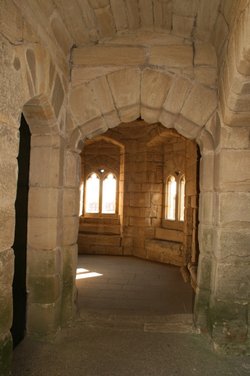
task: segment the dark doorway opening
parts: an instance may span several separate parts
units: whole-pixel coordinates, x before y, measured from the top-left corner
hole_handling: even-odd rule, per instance
[[[13,321],[11,331],[13,339],[13,347],[17,346],[24,337],[25,336],[26,322],[26,266],[27,244],[27,232],[28,210],[29,175],[30,157],[30,142],[31,136],[29,128],[23,115],[22,114],[20,128],[20,139],[18,159],[18,172],[17,193],[15,205],[16,216],[15,235],[13,247],[15,258],[14,270],[13,289]]]

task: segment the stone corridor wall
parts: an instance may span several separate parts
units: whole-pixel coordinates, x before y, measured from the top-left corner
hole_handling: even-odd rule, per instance
[[[160,14],[168,15],[167,7],[161,14],[156,6],[152,11],[148,5],[137,9],[133,23],[119,35],[115,31],[122,29],[121,13],[109,2],[101,9],[83,1],[83,8],[67,8],[68,2],[61,2],[61,7],[56,10],[54,1],[39,2],[3,0],[1,4],[0,63],[1,86],[0,99],[0,289],[0,331],[0,368],[4,375],[9,373],[12,348],[10,330],[12,319],[13,241],[15,225],[15,206],[20,117],[23,112],[32,133],[28,247],[28,307],[27,330],[30,335],[54,335],[62,324],[66,324],[74,314],[75,286],[74,282],[77,248],[80,171],[80,153],[85,139],[102,133],[124,122],[134,121],[140,117],[149,124],[160,122],[164,127],[176,129],[181,135],[197,142],[201,151],[199,221],[199,242],[200,252],[195,313],[196,324],[203,330],[209,330],[217,347],[244,349],[249,345],[249,183],[249,66],[250,0],[199,1],[199,8],[183,8],[184,1],[176,1],[171,16],[175,33],[169,32]],[[110,29],[104,27],[113,12],[117,15],[112,19],[118,29],[113,28],[112,35],[108,35]],[[193,30],[190,24],[197,14],[198,19]],[[129,237],[125,246],[129,253],[131,248]],[[46,322],[43,327],[39,324],[45,314]],[[144,29],[134,31],[142,24]],[[141,252],[139,242],[136,251]]]

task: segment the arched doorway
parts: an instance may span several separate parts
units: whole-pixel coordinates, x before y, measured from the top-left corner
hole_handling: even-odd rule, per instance
[[[14,347],[24,338],[26,329],[26,302],[27,298],[26,283],[26,270],[27,250],[28,206],[29,178],[30,152],[30,140],[31,136],[29,128],[23,115],[21,116],[20,131],[20,139],[18,159],[18,172],[17,193],[15,205],[16,215],[15,235],[13,247],[15,257],[13,287],[13,319],[11,331],[13,340],[13,345]]]

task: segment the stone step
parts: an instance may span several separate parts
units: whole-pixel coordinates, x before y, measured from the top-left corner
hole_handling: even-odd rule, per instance
[[[114,224],[116,225],[108,224],[98,224],[84,223],[80,223],[79,227],[79,231],[80,233],[97,234],[111,234],[120,235],[120,225]]]
[[[121,238],[119,235],[115,235],[91,234],[84,234],[80,233],[78,237],[78,244],[80,245],[84,244],[103,245],[120,246],[121,244]]]
[[[92,224],[99,224],[114,225],[118,225],[120,224],[120,220],[118,216],[118,218],[110,217],[84,217],[80,217],[80,224],[87,224],[85,223]]]

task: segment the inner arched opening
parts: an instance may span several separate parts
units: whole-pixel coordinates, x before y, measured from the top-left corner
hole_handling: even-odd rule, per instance
[[[140,119],[129,123],[123,123],[99,136],[86,141],[81,155],[83,194],[81,198],[82,209],[80,220],[78,241],[79,267],[77,274],[77,285],[79,289],[79,304],[83,303],[85,309],[98,307],[98,295],[102,308],[105,300],[104,285],[108,289],[107,277],[113,287],[117,281],[118,275],[113,271],[121,266],[122,274],[127,282],[121,282],[122,296],[131,283],[131,290],[133,281],[125,273],[126,268],[134,271],[134,281],[139,280],[143,285],[135,285],[136,289],[144,288],[152,291],[149,283],[156,283],[155,277],[150,278],[151,271],[147,265],[143,271],[143,264],[137,266],[145,273],[144,280],[137,276],[131,261],[131,256],[147,261],[152,265],[163,265],[162,273],[156,279],[171,277],[165,285],[165,297],[166,305],[152,303],[150,311],[158,314],[191,313],[193,308],[193,293],[196,288],[196,273],[199,252],[197,238],[198,216],[198,193],[199,151],[196,143],[182,136],[172,129],[167,129],[159,123],[149,124]],[[102,185],[107,173],[111,173],[117,178],[117,210],[111,214],[102,213],[101,210],[90,213],[87,207],[86,197],[88,197],[88,181],[94,176],[94,182],[98,184],[98,195],[102,201]],[[111,303],[112,292],[109,291],[108,308],[113,307],[116,312],[117,304]],[[92,292],[86,288],[101,285],[101,290]],[[81,288],[85,290],[81,301]],[[86,282],[88,276],[95,277]],[[124,302],[120,307],[126,308]],[[142,299],[141,304],[147,305]],[[158,294],[155,289],[154,297]],[[117,290],[113,295],[117,297]]]

